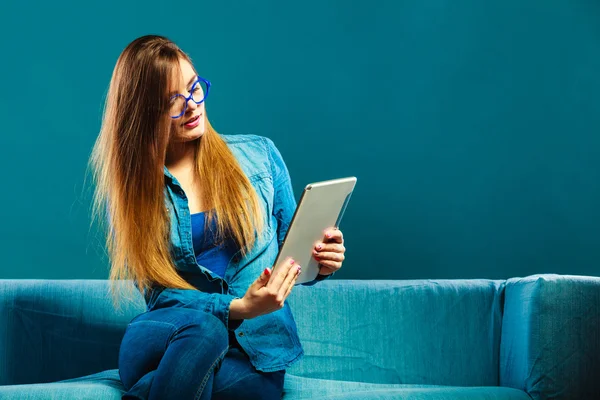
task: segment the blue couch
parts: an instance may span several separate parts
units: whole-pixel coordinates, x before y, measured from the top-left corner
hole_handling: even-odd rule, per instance
[[[305,358],[287,371],[284,399],[588,399],[600,399],[600,278],[550,275],[540,275],[508,280],[324,281],[313,287],[297,287],[289,300],[294,311],[305,352]],[[0,280],[0,399],[119,399],[123,391],[116,368],[119,344],[128,320],[145,309],[141,296],[120,310],[114,310],[108,291],[108,282],[95,280]]]

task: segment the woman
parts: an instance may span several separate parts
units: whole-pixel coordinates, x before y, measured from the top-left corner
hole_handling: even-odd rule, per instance
[[[123,398],[134,399],[280,399],[282,392],[285,370],[303,355],[292,314],[285,300],[292,290],[301,268],[291,259],[285,260],[270,272],[296,206],[288,172],[280,153],[270,139],[253,135],[220,135],[213,130],[206,116],[205,101],[211,83],[198,75],[189,57],[167,38],[159,36],[143,36],[129,44],[118,58],[110,84],[101,131],[91,157],[97,184],[94,205],[95,216],[104,205],[109,225],[107,245],[111,260],[110,280],[132,279],[145,298],[148,310],[131,320],[122,341],[119,357],[119,372],[126,391]],[[317,279],[308,285],[327,278],[341,267],[345,252],[342,233],[334,228],[326,230],[323,240],[315,244],[315,257],[322,265]]]

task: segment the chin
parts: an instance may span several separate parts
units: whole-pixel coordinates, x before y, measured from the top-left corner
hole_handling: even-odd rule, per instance
[[[181,138],[181,142],[191,142],[200,139],[203,135],[204,137],[204,133],[195,133],[193,134],[189,134]]]
[[[206,133],[206,129],[203,127],[198,127],[194,129],[195,130],[185,132],[181,132],[179,135],[179,140],[183,142],[187,142],[195,140],[201,138]]]
[[[199,138],[203,136],[206,132],[206,128],[204,127],[198,127],[193,133],[195,138]]]

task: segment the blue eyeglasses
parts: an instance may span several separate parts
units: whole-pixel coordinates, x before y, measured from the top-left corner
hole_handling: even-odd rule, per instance
[[[207,80],[199,76],[192,86],[189,93],[191,93],[187,97],[181,94],[175,94],[170,99],[170,103],[169,110],[171,118],[175,119],[183,116],[187,108],[188,101],[191,99],[195,104],[201,104],[207,97],[211,83]]]

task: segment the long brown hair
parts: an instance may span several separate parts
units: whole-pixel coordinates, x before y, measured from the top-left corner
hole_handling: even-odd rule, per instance
[[[105,104],[101,130],[90,156],[90,163],[96,184],[93,203],[92,222],[97,218],[106,229],[106,244],[111,262],[110,277],[112,283],[132,278],[141,292],[155,284],[167,287],[193,289],[177,272],[170,250],[170,218],[165,206],[164,188],[165,184],[164,167],[171,126],[168,110],[168,104],[171,79],[180,74],[179,60],[184,59],[191,63],[191,58],[164,36],[148,35],[134,40],[121,53],[114,68]],[[255,190],[227,145],[207,121],[205,134],[199,139],[195,154],[196,178],[202,186],[202,202],[213,207],[207,214],[207,222],[216,217],[218,239],[230,235],[237,244],[242,255],[247,254],[262,231],[264,224],[262,209]],[[116,298],[115,285],[111,285],[112,291]]]

